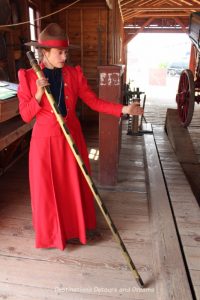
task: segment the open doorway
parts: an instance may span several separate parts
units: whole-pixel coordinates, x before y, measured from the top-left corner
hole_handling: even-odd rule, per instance
[[[191,42],[187,34],[182,33],[178,34],[170,33],[140,33],[128,43],[127,64],[127,83],[130,83],[131,89],[137,88],[137,87],[147,95],[145,110],[147,121],[153,124],[164,124],[166,111],[167,108],[176,108],[176,103],[175,98],[178,87],[180,74],[183,69],[187,69],[189,65]]]

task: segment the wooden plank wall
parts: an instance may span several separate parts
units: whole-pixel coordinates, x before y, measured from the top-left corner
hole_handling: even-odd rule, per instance
[[[119,8],[118,3],[117,1],[112,0],[112,8],[109,12],[109,50],[108,48],[109,54],[109,64],[124,64],[124,34],[123,23],[120,12]]]
[[[29,23],[15,26],[5,27],[0,27],[0,35],[4,37],[6,45],[2,45],[3,41],[1,39],[0,52],[0,69],[3,69],[2,76],[0,76],[0,80],[6,80],[12,82],[18,82],[17,73],[20,68],[25,68],[30,66],[28,61],[26,57],[26,52],[29,48],[24,45],[25,42],[30,41],[30,34]],[[7,23],[3,23],[0,25],[7,25],[16,24],[22,22],[27,22],[29,18],[28,11],[29,0],[9,0],[10,13],[10,17],[8,19]],[[35,0],[30,3],[34,4],[37,9],[41,12],[41,0]],[[3,6],[4,5],[3,1],[0,1],[0,11],[4,9]],[[3,47],[5,47],[6,53],[6,57],[2,56]]]
[[[108,36],[107,32],[108,28],[108,9],[104,1],[87,2],[81,3],[57,15],[56,14],[57,22],[67,31],[69,38],[71,44],[78,47],[69,51],[69,56],[68,63],[74,65],[80,65],[91,87],[97,95],[98,93],[98,76],[97,65],[105,65],[108,63],[107,56],[107,52]],[[78,108],[78,110],[82,120],[94,121],[98,120],[98,114],[90,109],[80,101]],[[55,8],[58,9],[64,5]]]

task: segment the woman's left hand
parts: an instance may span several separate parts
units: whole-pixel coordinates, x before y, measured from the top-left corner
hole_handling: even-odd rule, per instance
[[[122,111],[123,114],[137,115],[141,115],[145,112],[144,111],[142,107],[140,107],[140,103],[138,102],[133,102],[133,103],[127,106],[123,106]]]

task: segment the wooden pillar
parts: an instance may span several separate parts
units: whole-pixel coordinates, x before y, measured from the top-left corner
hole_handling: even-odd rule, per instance
[[[99,149],[100,153],[99,160],[99,183],[102,185],[109,185],[114,186],[117,182],[117,174],[121,141],[121,119],[117,118],[113,116],[100,113],[99,118]],[[122,98],[123,74],[124,66],[116,65],[110,66],[102,66],[98,67],[99,71],[99,97],[103,99],[110,100],[108,101],[118,103],[122,102]]]

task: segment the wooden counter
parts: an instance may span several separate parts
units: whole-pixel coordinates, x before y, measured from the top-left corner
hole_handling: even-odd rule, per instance
[[[8,99],[2,100],[0,100],[0,123],[1,123],[10,119],[18,115],[19,114],[18,105],[18,99],[17,97],[13,97]]]
[[[19,102],[17,96],[11,94],[11,98],[0,100],[0,174],[4,173],[8,168],[10,166],[18,159],[19,159],[28,148],[30,139],[30,132],[34,123],[34,119],[31,123],[26,123],[20,118],[18,106]]]
[[[19,115],[15,117],[0,124],[0,151],[7,147],[15,141],[24,135],[33,128],[34,120],[32,122],[28,123],[24,123]]]

